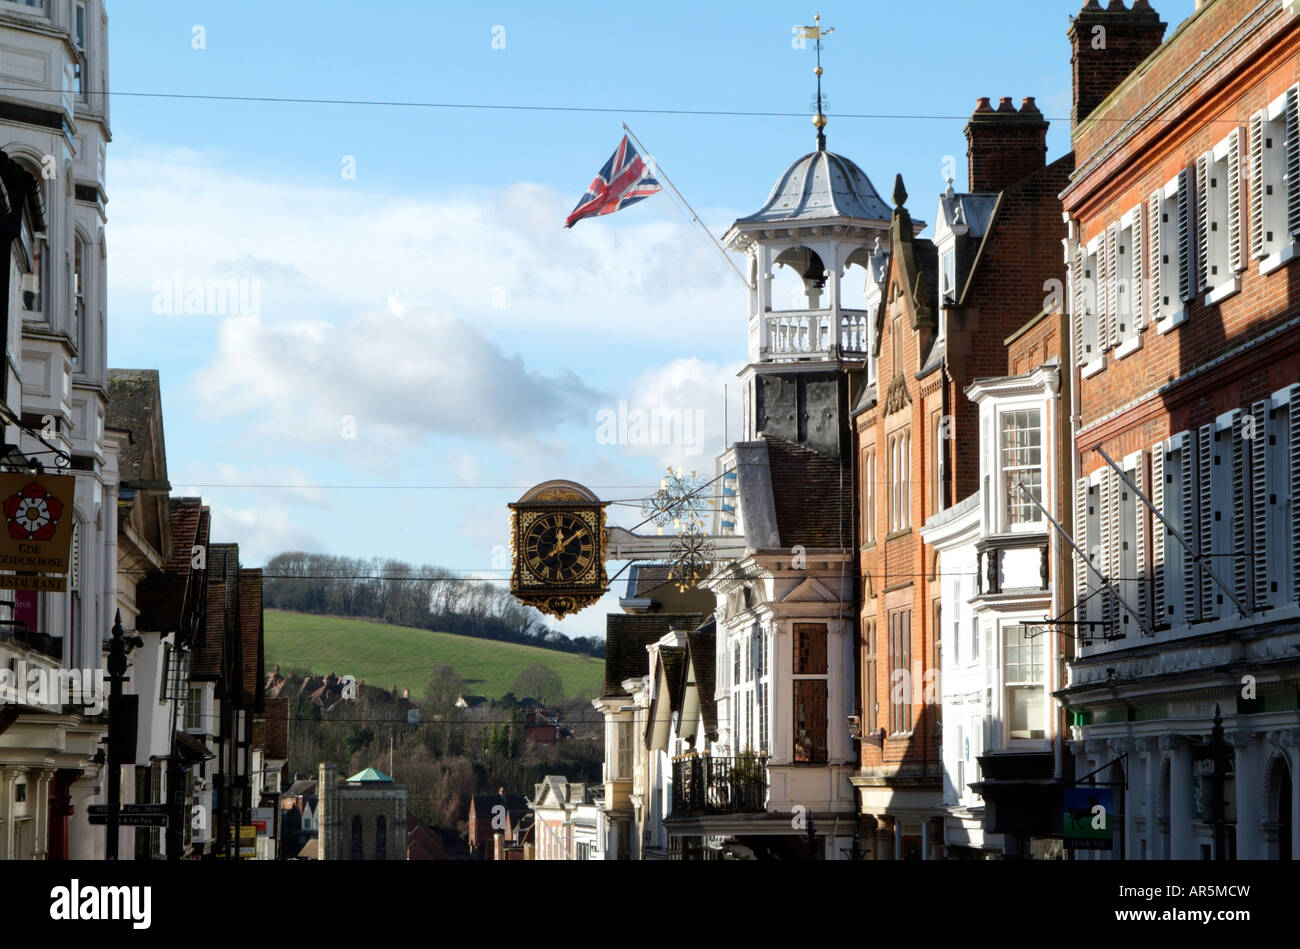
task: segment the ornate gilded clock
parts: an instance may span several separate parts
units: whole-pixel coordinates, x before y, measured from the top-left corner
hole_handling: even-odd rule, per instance
[[[589,490],[572,481],[550,481],[532,488],[517,502],[511,504],[511,541],[513,558],[510,590],[522,602],[558,618],[562,618],[596,602],[606,591],[605,556],[605,505]]]

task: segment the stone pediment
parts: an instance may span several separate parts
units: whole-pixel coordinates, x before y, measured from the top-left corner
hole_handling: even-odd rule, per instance
[[[819,602],[834,603],[839,602],[835,594],[814,577],[808,577],[783,598],[783,602]]]

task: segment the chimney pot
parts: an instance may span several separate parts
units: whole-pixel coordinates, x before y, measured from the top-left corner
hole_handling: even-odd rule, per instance
[[[998,112],[1016,112],[1011,97],[1000,97],[999,103]]]
[[[1106,7],[1107,12],[1128,12],[1122,0],[1111,0],[1107,8]]]
[[[983,112],[992,111],[989,97],[979,97],[977,100],[976,112]]]
[[[1022,101],[1021,112],[1036,113],[1040,113],[1040,110],[1036,107],[1035,97],[1029,96],[1031,97],[1024,97]]]

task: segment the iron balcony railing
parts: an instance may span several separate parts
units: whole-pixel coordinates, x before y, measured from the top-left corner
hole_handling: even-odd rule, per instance
[[[767,756],[741,754],[736,757],[721,757],[706,755],[684,756],[673,761],[673,812],[706,814],[762,812],[766,809],[767,789]]]

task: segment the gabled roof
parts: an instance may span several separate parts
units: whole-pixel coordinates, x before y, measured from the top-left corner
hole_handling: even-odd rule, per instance
[[[250,708],[262,708],[264,700],[265,677],[264,670],[262,571],[258,569],[240,569],[239,574],[239,622],[241,653],[241,675],[244,706]]]
[[[607,619],[604,696],[628,694],[621,684],[624,680],[649,674],[649,655],[646,647],[655,642],[672,629],[685,630],[698,628],[703,619],[702,614],[608,614]]]
[[[191,664],[191,678],[201,680],[216,680],[222,676],[225,651],[225,584],[209,580],[207,592],[206,627],[203,642],[194,646]]]

